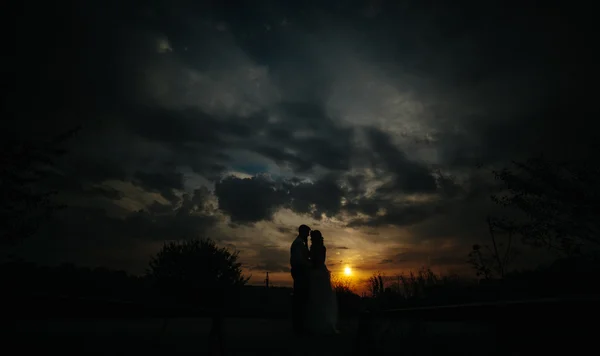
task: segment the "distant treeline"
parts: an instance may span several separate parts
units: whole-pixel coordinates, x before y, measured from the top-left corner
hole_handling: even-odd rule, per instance
[[[361,297],[338,285],[337,291],[341,315],[356,315],[360,310],[369,309],[394,308],[431,305],[457,304],[486,301],[526,299],[600,294],[600,287],[597,281],[600,274],[600,263],[596,260],[577,258],[567,258],[533,270],[508,273],[503,279],[483,280],[478,283],[468,282],[458,277],[449,278],[435,275],[426,269],[419,271],[400,280],[389,279],[376,274],[371,279],[371,289],[367,297]],[[117,271],[104,268],[89,268],[66,264],[49,267],[21,261],[0,264],[0,276],[4,294],[14,297],[25,296],[40,296],[95,299],[157,305],[178,305],[182,303],[157,291],[150,278],[131,275],[123,271]],[[239,294],[227,302],[226,309],[257,313],[271,313],[285,315],[290,311],[292,288],[245,285]],[[211,305],[199,296],[195,306],[211,309]]]
[[[107,269],[102,267],[96,268],[81,267],[66,263],[56,266],[42,266],[30,262],[14,261],[0,264],[0,279],[6,294],[16,297],[21,296],[39,296],[77,298],[85,298],[159,305],[179,303],[175,300],[165,296],[156,289],[149,277],[131,275],[124,271]],[[228,308],[240,308],[245,310],[260,309],[265,309],[282,312],[288,310],[292,289],[283,287],[269,287],[268,292],[264,286],[248,286],[243,287],[241,293]],[[210,304],[203,307],[210,308]],[[198,304],[202,305],[201,299]]]
[[[167,296],[157,288],[151,277],[131,275],[124,271],[107,269],[102,267],[96,268],[82,267],[67,263],[56,266],[44,266],[29,262],[21,261],[14,261],[0,264],[0,280],[6,293],[14,300],[19,300],[19,297],[46,297],[53,300],[57,297],[71,299],[90,299],[161,306],[186,304],[171,296]],[[269,287],[254,285],[244,285],[238,295],[231,298],[225,306],[226,310],[236,310],[240,312],[260,313],[280,315],[285,315],[291,312],[291,304],[292,288],[286,287]],[[361,298],[349,290],[338,289],[338,297],[341,315],[356,315],[361,309]],[[213,306],[199,295],[195,306],[209,309]]]

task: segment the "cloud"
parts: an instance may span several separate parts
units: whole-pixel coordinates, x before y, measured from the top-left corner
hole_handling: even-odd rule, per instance
[[[183,174],[179,172],[171,172],[167,174],[163,173],[148,173],[139,171],[134,174],[134,182],[143,188],[148,191],[155,191],[159,193],[169,201],[176,199],[173,191],[176,189],[181,191],[184,187],[183,182]]]
[[[320,179],[314,182],[302,182],[298,184],[294,184],[289,187],[291,201],[290,206],[291,210],[299,214],[311,214],[315,220],[320,220],[323,214],[329,217],[334,217],[339,214],[342,208],[342,199],[345,193],[337,180],[332,176],[328,176]]]
[[[81,124],[82,130],[68,145],[69,154],[57,163],[57,174],[48,182],[72,208],[41,233],[57,257],[73,257],[135,268],[165,240],[210,234],[246,250],[248,264],[285,273],[286,258],[269,259],[260,251],[285,256],[288,248],[265,248],[262,239],[277,247],[289,244],[299,223],[307,223],[331,235],[336,257],[371,268],[383,260],[396,260],[384,252],[407,244],[410,263],[455,263],[433,253],[427,256],[418,249],[424,241],[453,242],[455,247],[438,253],[457,256],[483,233],[484,215],[493,210],[486,199],[494,185],[475,166],[492,167],[541,151],[561,157],[577,156],[595,159],[587,144],[593,133],[586,121],[596,110],[590,89],[580,83],[594,83],[595,72],[580,61],[593,63],[593,46],[573,35],[577,29],[547,20],[525,5],[518,12],[504,4],[474,2],[462,7],[446,1],[430,7],[416,2],[372,2],[368,4],[241,3],[236,10],[215,4],[187,2],[181,9],[161,0],[140,8],[124,2],[91,1],[71,9],[64,4],[25,15],[34,23],[47,23],[44,33],[20,32],[22,47],[11,65],[23,86],[12,90],[1,132],[14,137],[36,138]],[[509,12],[514,21],[500,21]],[[63,20],[48,23],[51,14]]]
[[[87,190],[86,190],[92,197],[101,196],[111,200],[118,200],[124,197],[124,193],[116,189],[109,186],[94,186]]]
[[[337,182],[329,177],[323,178],[313,182],[306,182],[293,179],[274,180],[262,175],[246,178],[240,178],[233,176],[227,177],[215,184],[215,194],[219,203],[219,209],[228,215],[233,223],[253,223],[264,220],[272,220],[274,213],[281,208],[288,208],[299,215],[308,215],[317,220],[321,220],[323,214],[333,217],[340,213],[342,206],[341,201],[344,192]]]
[[[164,241],[209,237],[211,229],[215,227],[220,219],[211,206],[205,190],[199,189],[192,195],[185,195],[177,202],[162,204],[156,201],[137,211],[121,210],[119,216],[111,216],[107,210],[100,207],[69,206],[47,222],[35,238],[27,241],[19,249],[24,255],[50,263],[70,261],[86,265],[102,265],[116,256],[122,256],[124,251],[129,251],[129,259],[111,262],[116,267],[141,272],[152,254],[156,253]]]
[[[383,193],[403,192],[408,193],[428,193],[437,190],[435,179],[429,169],[421,163],[410,161],[402,151],[391,142],[389,135],[376,129],[371,128],[367,132],[367,136],[374,156],[374,160],[379,167],[374,167],[381,172],[387,172],[392,174],[392,181],[378,189]]]
[[[282,191],[277,190],[272,183],[267,178],[260,176],[249,178],[238,178],[230,176],[215,184],[215,193],[219,202],[219,209],[228,214],[232,222],[237,223],[248,223],[257,222],[263,220],[271,220],[275,211],[285,203],[285,196]]]
[[[257,254],[254,258],[258,263],[251,268],[252,270],[261,271],[267,271],[273,273],[290,273],[288,250],[289,249],[270,246],[261,246]]]

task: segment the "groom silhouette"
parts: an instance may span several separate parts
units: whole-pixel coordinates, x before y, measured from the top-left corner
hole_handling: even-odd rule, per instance
[[[310,262],[308,244],[308,239],[311,229],[306,225],[301,225],[298,229],[298,235],[291,245],[290,256],[291,273],[293,280],[293,302],[292,309],[293,328],[296,333],[305,333],[304,316],[309,294],[308,295]]]

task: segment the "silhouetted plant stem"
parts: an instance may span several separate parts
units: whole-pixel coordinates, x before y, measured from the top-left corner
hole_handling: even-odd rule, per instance
[[[493,255],[497,262],[498,266],[498,270],[501,278],[504,278],[504,265],[501,259],[499,254],[495,236],[491,219],[488,215],[487,220],[487,222],[490,235],[491,238],[494,251],[493,250]]]

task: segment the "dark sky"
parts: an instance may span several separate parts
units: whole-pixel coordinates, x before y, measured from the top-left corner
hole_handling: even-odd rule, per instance
[[[81,124],[82,130],[69,144],[69,153],[58,163],[59,173],[52,181],[69,207],[19,248],[19,253],[47,264],[68,261],[86,265],[104,265],[139,273],[165,240],[209,236],[240,251],[242,260],[259,281],[267,270],[283,281],[287,276],[289,246],[300,222],[321,230],[329,247],[330,267],[335,273],[348,264],[364,277],[374,270],[399,271],[428,264],[441,270],[462,270],[471,243],[486,238],[485,216],[493,209],[488,198],[493,181],[485,170],[543,152],[552,156],[591,159],[595,132],[598,60],[590,10],[572,3],[497,1],[92,1],[70,4],[20,4],[4,16],[7,24],[15,24],[17,45],[5,43],[4,78],[13,78],[4,97],[3,131],[15,137],[43,138]]]

